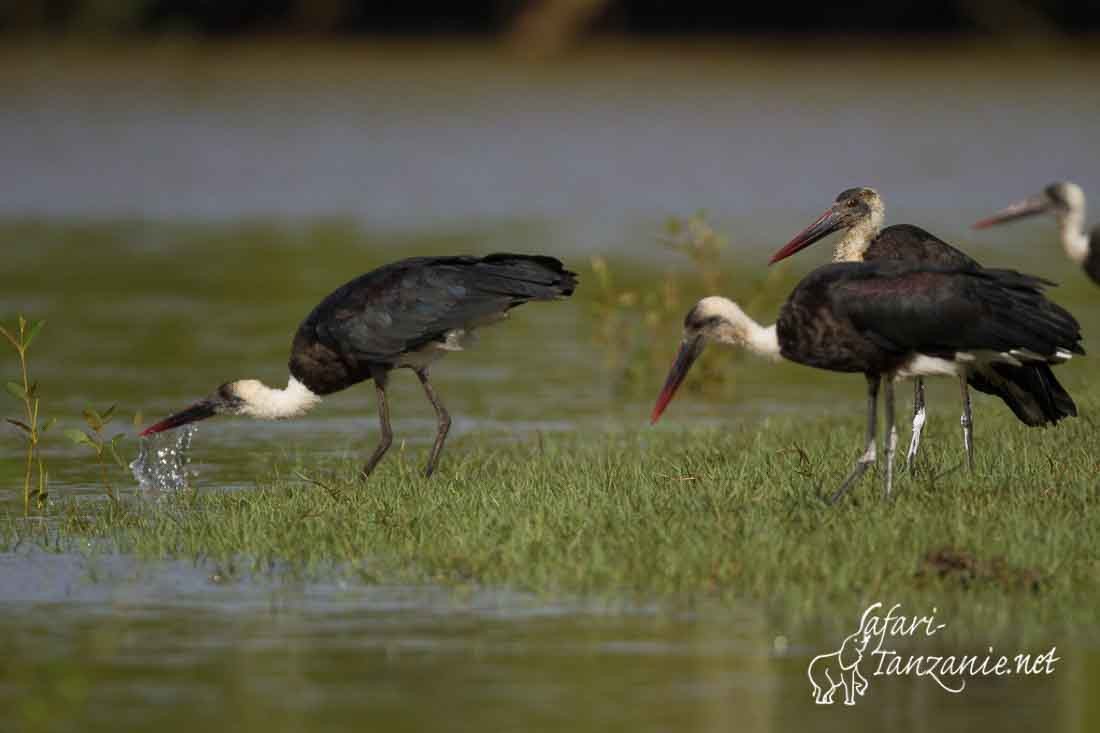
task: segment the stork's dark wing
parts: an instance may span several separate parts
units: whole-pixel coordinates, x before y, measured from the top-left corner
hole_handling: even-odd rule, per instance
[[[936,269],[887,270],[883,268],[863,269],[857,276],[836,280],[830,288],[830,296],[837,313],[843,313],[858,330],[884,348],[899,353],[915,352],[951,357],[957,352],[1029,350],[1043,356],[1053,356],[1059,348],[1082,354],[1079,325],[1071,314],[1046,298],[1042,291],[1046,281],[1008,270]]]
[[[888,227],[883,230],[873,239],[864,256],[864,261],[890,261],[941,267],[962,268],[975,268],[980,266],[975,260],[956,248],[923,229],[914,225],[902,224]]]
[[[345,285],[323,301],[309,318],[319,340],[346,355],[365,361],[392,362],[402,354],[444,337],[450,330],[470,328],[495,319],[517,305],[533,300],[553,299],[572,294],[576,278],[557,259],[535,256],[498,254],[482,258],[468,257],[418,258],[400,261],[373,271]]]

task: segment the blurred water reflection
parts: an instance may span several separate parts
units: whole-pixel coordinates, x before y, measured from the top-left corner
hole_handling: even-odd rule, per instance
[[[546,65],[526,65],[480,46],[369,44],[339,48],[290,45],[125,47],[109,54],[62,48],[7,49],[0,65],[0,158],[13,185],[0,200],[0,215],[221,218],[354,215],[376,228],[438,228],[485,221],[541,220],[552,223],[560,245],[582,250],[611,241],[623,246],[638,229],[665,215],[705,208],[736,221],[738,235],[775,237],[753,219],[783,211],[799,218],[820,209],[839,189],[858,184],[875,185],[885,194],[895,220],[933,211],[949,235],[960,230],[973,214],[1059,178],[1078,180],[1088,190],[1100,190],[1100,148],[1095,137],[1095,85],[1100,57],[1091,46],[1009,47],[925,42],[766,44],[734,41],[599,49]]]

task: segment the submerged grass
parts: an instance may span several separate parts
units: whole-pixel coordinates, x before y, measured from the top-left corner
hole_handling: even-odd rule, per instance
[[[418,473],[420,455],[391,456],[366,483],[356,478],[357,462],[282,467],[251,491],[186,493],[154,502],[69,506],[59,529],[61,542],[96,539],[119,551],[146,556],[212,560],[228,571],[328,572],[337,565],[369,582],[426,581],[448,584],[497,584],[544,593],[578,593],[685,602],[760,603],[791,623],[850,622],[868,603],[878,600],[923,613],[936,606],[959,632],[1070,629],[1078,635],[1094,633],[1095,609],[1100,602],[1100,490],[1097,461],[1089,447],[1094,427],[1085,419],[1069,421],[1057,430],[1028,431],[994,410],[982,410],[975,475],[962,470],[959,430],[941,411],[930,423],[924,471],[902,476],[896,501],[883,501],[880,480],[866,478],[842,505],[828,508],[821,499],[844,476],[860,445],[859,420],[774,418],[724,431],[647,430],[613,436],[543,436],[529,442],[494,448],[463,440],[450,447],[438,476],[426,481]],[[33,540],[33,532],[13,520],[6,529],[12,537]],[[1096,394],[1085,399],[1082,412],[1095,412]]]

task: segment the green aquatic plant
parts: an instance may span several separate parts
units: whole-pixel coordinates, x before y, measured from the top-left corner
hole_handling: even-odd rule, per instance
[[[65,431],[66,436],[76,445],[86,446],[94,456],[107,494],[113,504],[118,502],[117,494],[108,474],[108,458],[125,471],[127,465],[118,451],[118,442],[124,437],[125,433],[118,433],[109,439],[105,438],[106,430],[114,415],[117,406],[113,405],[101,414],[92,408],[84,409],[83,416],[89,430],[71,429]]]
[[[674,338],[676,325],[682,317],[687,299],[685,292],[717,292],[721,281],[720,253],[727,243],[707,222],[703,211],[685,219],[670,217],[657,241],[667,248],[686,255],[695,268],[690,277],[667,271],[654,288],[651,283],[641,287],[620,284],[628,279],[619,275],[603,257],[593,257],[590,263],[595,283],[592,307],[595,340],[604,349],[606,367],[620,374],[620,386],[627,387],[651,383],[661,369],[665,350],[662,345]]]
[[[7,422],[18,430],[25,441],[24,502],[24,513],[29,513],[32,497],[37,506],[43,506],[48,495],[48,472],[41,451],[42,437],[54,423],[53,419],[41,423],[39,389],[38,381],[31,381],[28,363],[28,354],[31,344],[44,325],[45,321],[29,322],[23,315],[19,315],[17,328],[11,331],[0,325],[0,333],[11,345],[19,359],[21,381],[7,381],[5,385],[6,391],[19,402],[23,410],[23,418],[4,418]]]
[[[619,389],[652,389],[660,380],[668,367],[680,335],[684,315],[693,302],[704,296],[731,292],[732,272],[722,266],[722,255],[730,241],[708,222],[706,212],[700,211],[686,218],[670,217],[656,242],[665,248],[683,255],[692,263],[689,272],[667,270],[655,284],[649,279],[644,286],[619,285],[629,279],[619,273],[602,257],[593,257],[590,264],[595,284],[592,306],[594,340],[604,349],[606,367],[618,376]],[[755,279],[738,279],[736,296],[751,311],[774,312],[789,288],[782,288],[785,270],[776,268]],[[732,365],[739,356],[720,350],[713,350],[703,356],[695,372],[689,376],[686,390],[720,392],[734,383]]]

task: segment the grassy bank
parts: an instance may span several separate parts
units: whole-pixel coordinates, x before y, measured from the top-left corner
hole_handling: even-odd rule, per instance
[[[860,442],[858,420],[773,418],[720,431],[646,430],[614,436],[544,437],[515,445],[489,448],[469,439],[451,446],[439,475],[429,481],[419,477],[421,451],[391,455],[367,484],[354,479],[355,464],[284,466],[251,491],[189,493],[155,502],[132,499],[120,510],[107,504],[66,508],[53,547],[97,537],[114,549],[149,557],[212,559],[227,573],[260,571],[349,572],[368,582],[393,581],[500,584],[547,593],[580,593],[692,603],[711,600],[761,603],[792,622],[834,618],[846,625],[869,601],[900,602],[913,611],[939,608],[956,630],[1013,631],[1064,629],[1091,633],[1100,596],[1100,520],[1096,460],[1090,450],[1093,428],[1087,419],[1070,420],[1057,430],[1027,431],[997,409],[980,410],[977,472],[971,477],[961,467],[957,420],[942,408],[929,424],[924,459],[933,469],[902,476],[897,501],[883,502],[879,477],[864,480],[842,506],[827,507],[820,498],[844,476]],[[9,540],[36,541],[30,525],[8,520]],[[1097,394],[1083,399],[1082,412],[1096,414]]]

